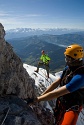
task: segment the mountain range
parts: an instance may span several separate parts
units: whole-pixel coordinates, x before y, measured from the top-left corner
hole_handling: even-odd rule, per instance
[[[8,40],[8,41],[14,48],[14,50],[20,58],[21,58],[24,63],[31,64],[35,66],[37,66],[37,64],[41,55],[41,50],[45,50],[46,54],[48,54],[49,55],[51,59],[50,64],[50,69],[53,70],[58,68],[60,64],[60,68],[64,63],[63,55],[64,49],[64,47],[61,47],[57,45],[55,45],[51,43],[46,42],[38,39],[38,37],[34,36],[35,37],[26,38],[17,40],[17,39]]]
[[[74,29],[60,28],[51,28],[53,29],[48,28],[40,29],[41,28],[36,29],[26,28],[15,28],[17,29],[12,29],[6,30],[6,34],[5,38],[7,39],[16,38],[25,37],[35,35],[41,35],[45,34],[54,35],[60,35],[65,34],[78,32],[81,33],[81,31],[84,35],[84,32],[83,31],[78,29]]]
[[[39,58],[41,54],[41,50],[45,50],[45,51],[51,58],[50,66],[50,70],[54,72],[55,70],[55,72],[59,70],[64,67],[65,63],[64,59],[64,55],[65,47],[71,44],[72,44],[76,43],[81,45],[84,46],[84,38],[83,31],[81,35],[81,33],[77,34],[77,33],[70,34],[54,35],[45,34],[41,35],[34,35],[25,37],[17,38],[8,39],[7,42],[8,42],[13,46],[14,50],[19,57],[21,58],[24,63],[31,64],[35,66],[37,66],[38,60],[39,62]]]

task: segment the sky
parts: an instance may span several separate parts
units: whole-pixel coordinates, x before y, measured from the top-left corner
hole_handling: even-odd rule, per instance
[[[23,28],[58,28],[62,28],[79,29],[84,29],[84,0],[0,0],[0,23],[2,23],[6,31],[8,29]]]

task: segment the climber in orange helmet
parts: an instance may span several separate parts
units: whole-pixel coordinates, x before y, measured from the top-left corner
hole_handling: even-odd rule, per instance
[[[84,63],[83,65],[84,52],[83,47],[77,44],[74,44],[67,47],[64,53],[65,56],[66,66],[64,69],[62,74],[61,77],[54,82],[43,92],[41,96],[37,97],[34,101],[36,102],[52,100],[53,99],[57,99],[56,102],[56,106],[54,110],[54,115],[56,120],[55,121],[55,125],[76,125],[76,124],[78,117],[79,114],[82,109],[84,93]]]

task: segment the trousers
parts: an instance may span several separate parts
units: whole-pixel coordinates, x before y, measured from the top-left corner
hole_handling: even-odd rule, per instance
[[[57,124],[55,125],[76,125],[78,117],[79,114],[82,109],[82,106],[80,106],[78,111],[72,111],[74,110],[66,111],[60,120],[61,121]]]
[[[42,63],[44,62],[39,62],[37,67],[37,71],[38,71],[40,66],[44,66],[47,72],[47,76],[49,77],[49,63],[47,64]]]

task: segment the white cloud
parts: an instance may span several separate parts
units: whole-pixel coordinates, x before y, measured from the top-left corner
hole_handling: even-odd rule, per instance
[[[46,15],[36,14],[26,14],[20,13],[22,14],[16,14],[12,11],[7,12],[5,11],[0,11],[0,22],[4,25],[5,29],[18,28],[23,27],[27,27],[27,26],[31,27],[34,26],[35,28],[35,25],[38,24],[38,21],[37,21],[39,17],[45,16]],[[34,23],[36,22],[36,24]]]
[[[9,16],[9,14],[3,11],[0,11],[0,17]]]

